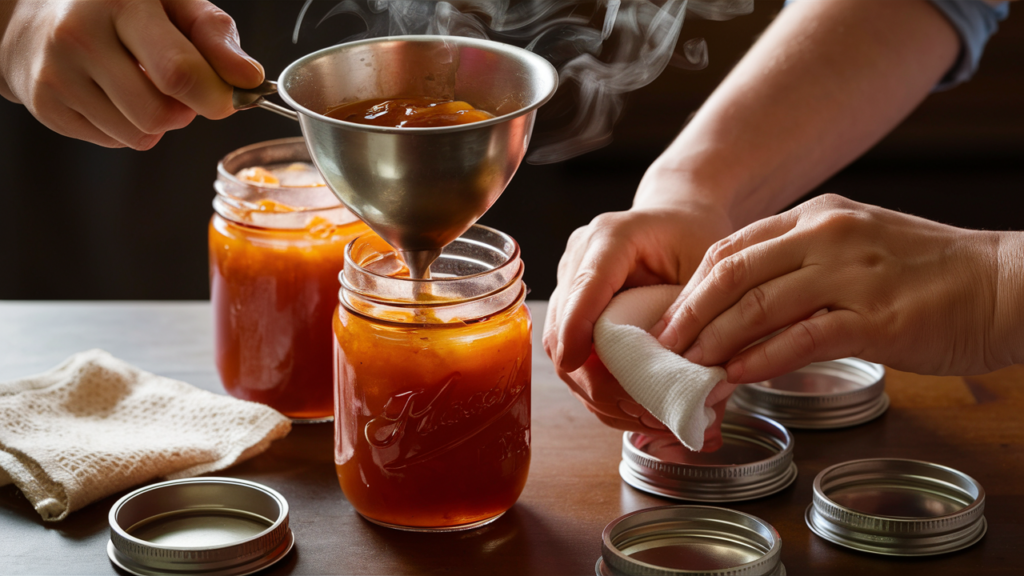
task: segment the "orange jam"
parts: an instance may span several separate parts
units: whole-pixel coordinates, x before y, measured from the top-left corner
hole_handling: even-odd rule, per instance
[[[389,127],[406,127],[410,128],[447,126],[466,124],[494,118],[493,114],[473,107],[467,102],[420,97],[413,98],[379,99],[359,101],[345,104],[329,109],[324,115],[337,119],[360,124]]]
[[[335,467],[342,490],[356,511],[371,521],[394,528],[451,530],[473,528],[497,518],[514,504],[526,484],[530,458],[531,319],[520,274],[505,286],[491,305],[475,302],[448,309],[454,300],[437,296],[453,292],[439,285],[447,280],[434,273],[433,297],[394,298],[395,291],[373,304],[343,286],[341,303],[334,319],[336,399]],[[360,263],[378,274],[384,269],[398,275],[408,272],[383,258],[370,257]],[[413,281],[379,275],[375,281],[407,284]],[[378,239],[371,240],[382,252],[391,249]],[[349,268],[362,266],[348,259],[345,278],[350,280]],[[394,304],[420,301],[420,306],[408,307]],[[353,242],[350,253],[356,249],[362,238]],[[368,282],[356,282],[363,291]]]
[[[267,404],[293,419],[328,420],[333,414],[332,342],[331,323],[340,285],[337,277],[344,264],[345,244],[369,229],[349,213],[320,182],[323,191],[334,203],[318,210],[288,203],[316,196],[315,185],[302,180],[317,170],[306,163],[305,174],[281,174],[288,170],[297,171],[294,165],[270,170],[260,166],[237,173],[241,182],[258,184],[247,188],[254,195],[240,203],[227,203],[222,193],[214,203],[217,210],[209,225],[209,243],[212,305],[214,310],[216,364],[226,391],[235,397]],[[304,198],[298,197],[298,189],[306,190]]]

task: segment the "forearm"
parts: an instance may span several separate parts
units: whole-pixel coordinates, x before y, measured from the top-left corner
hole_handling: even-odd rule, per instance
[[[822,182],[877,142],[916,107],[954,62],[959,50],[959,40],[951,25],[927,1],[867,2],[860,0],[800,0],[786,8],[697,113],[693,120],[652,167],[650,172],[692,183],[687,192],[669,198],[660,186],[641,186],[634,203],[639,206],[655,206],[683,202],[712,203],[727,213],[737,228],[774,213]]]
[[[993,335],[989,345],[990,350],[1003,352],[992,352],[997,357],[985,359],[993,369],[1012,364],[1024,363],[1024,232],[1000,232],[999,237],[999,245],[996,266],[997,283],[996,302],[993,311]]]

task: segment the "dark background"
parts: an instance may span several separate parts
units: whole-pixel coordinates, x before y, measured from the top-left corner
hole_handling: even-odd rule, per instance
[[[217,160],[235,148],[263,140],[300,134],[297,124],[267,112],[250,110],[215,123],[199,118],[190,127],[168,134],[152,151],[110,150],[59,136],[40,125],[23,107],[0,100],[0,297],[4,299],[208,299],[206,237]],[[935,95],[877,147],[813,193],[829,192],[967,228],[1024,229],[1021,194],[1024,187],[1024,71],[1020,64],[1024,48],[1024,17],[1019,13],[1007,20],[989,45],[979,73],[971,83]],[[688,18],[681,39],[706,37],[711,63],[702,72],[668,68],[656,82],[631,94],[611,145],[564,163],[543,166],[523,165],[500,200],[481,221],[513,235],[521,242],[532,298],[547,298],[555,284],[555,268],[569,234],[601,212],[626,209],[643,173],[782,7],[780,1],[757,0],[755,12],[723,23]],[[291,61],[318,48],[333,45],[362,27],[352,18],[331,18],[318,27],[305,29],[297,46],[290,39],[301,1],[222,0],[217,3],[236,19],[244,47],[274,77]],[[331,6],[317,3],[313,9],[322,12]],[[536,131],[544,131],[547,123],[541,118]],[[736,158],[736,169],[743,170],[743,158]]]

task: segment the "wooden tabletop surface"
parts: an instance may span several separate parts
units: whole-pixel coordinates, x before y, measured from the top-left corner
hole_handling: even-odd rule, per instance
[[[1016,366],[980,377],[925,377],[888,370],[886,387],[893,403],[887,413],[873,422],[841,431],[795,431],[795,459],[800,471],[796,482],[782,492],[759,500],[724,505],[759,517],[774,525],[783,538],[782,560],[790,574],[1019,574],[1024,529],[1024,366]],[[495,523],[472,532],[434,535],[397,532],[364,522],[350,507],[338,486],[332,461],[332,427],[328,424],[296,426],[288,437],[273,444],[266,453],[218,474],[261,482],[281,492],[290,502],[296,549],[265,574],[594,574],[602,530],[609,521],[634,510],[674,503],[636,491],[618,478],[621,434],[602,425],[575,400],[556,376],[538,341],[545,303],[531,302],[535,325],[533,381],[533,454],[529,481],[518,503]],[[803,520],[815,475],[830,464],[867,457],[898,457],[925,460],[951,466],[976,478],[986,490],[988,533],[980,543],[964,551],[923,559],[888,558],[856,552],[828,543],[810,532]],[[213,363],[211,310],[208,303],[88,303],[0,302],[0,382],[44,371],[76,352],[99,347],[144,369],[223,393]],[[0,487],[0,574],[114,574],[106,555],[108,509],[123,492],[90,505],[58,523],[44,523],[15,487]]]

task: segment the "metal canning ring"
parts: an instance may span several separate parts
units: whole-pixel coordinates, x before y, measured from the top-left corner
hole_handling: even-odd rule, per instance
[[[650,436],[629,432],[624,434],[620,475],[626,483],[642,491],[674,499],[704,502],[728,502],[754,499],[776,493],[792,483],[798,474],[793,458],[793,438],[783,426],[767,418],[757,415],[726,412],[722,427],[723,445],[718,451],[709,453],[692,452],[672,436]]]
[[[666,576],[698,575],[736,576],[785,575],[785,568],[781,562],[782,540],[775,528],[758,517],[729,509],[706,506],[666,506],[641,510],[617,518],[607,525],[602,534],[602,555],[595,567],[597,576],[623,575]]]
[[[824,469],[814,480],[812,502],[805,514],[805,520],[810,529],[823,538],[837,544],[861,551],[893,556],[925,556],[950,552],[968,547],[982,538],[987,528],[984,516],[985,492],[979,483],[968,475],[951,468],[923,461],[879,458],[846,462]]]
[[[789,428],[818,429],[830,429],[847,427],[865,423],[878,417],[888,409],[889,399],[884,390],[884,366],[855,358],[846,358],[827,362],[814,363],[786,375],[759,383],[737,387],[730,401],[730,406],[741,411],[758,414],[774,419]]]

